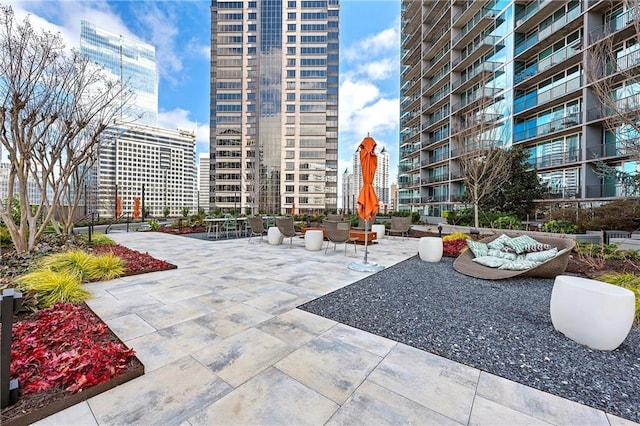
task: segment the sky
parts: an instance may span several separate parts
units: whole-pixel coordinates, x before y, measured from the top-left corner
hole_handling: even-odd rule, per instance
[[[198,0],[151,1],[20,0],[0,0],[0,5],[10,5],[21,22],[28,15],[32,25],[55,32],[60,32],[69,48],[80,48],[80,20],[85,19],[104,29],[143,41],[156,46],[156,58],[159,71],[159,109],[158,126],[164,128],[196,129],[197,153],[207,153],[209,144],[210,1]],[[339,107],[339,179],[346,168],[352,171],[354,153],[362,139],[368,134],[376,140],[379,152],[384,146],[391,156],[391,182],[397,181],[399,126],[400,0],[340,0],[340,74]]]

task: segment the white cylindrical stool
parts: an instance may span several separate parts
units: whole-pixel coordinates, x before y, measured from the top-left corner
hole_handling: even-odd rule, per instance
[[[282,235],[277,227],[270,227],[269,226],[267,235],[268,237],[268,243],[272,245],[277,245],[282,244],[283,240],[283,235]]]
[[[443,252],[443,240],[438,237],[422,237],[419,241],[419,255],[421,260],[429,262],[438,262],[441,260]]]
[[[322,230],[307,230],[304,235],[305,249],[311,251],[316,251],[321,250],[324,239]]]
[[[375,224],[371,226],[371,229],[372,231],[377,233],[377,239],[378,241],[382,239],[384,237],[385,233],[385,225],[379,225]]]
[[[625,288],[594,280],[572,276],[560,275],[555,278],[550,304],[550,314],[554,328],[576,342],[598,350],[614,350],[625,340],[632,326],[635,314],[635,296],[633,292]]]

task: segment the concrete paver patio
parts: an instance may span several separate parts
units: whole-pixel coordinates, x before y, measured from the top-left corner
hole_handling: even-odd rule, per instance
[[[531,424],[622,425],[635,423],[446,359],[297,309],[297,306],[366,277],[369,273],[348,270],[348,263],[363,261],[363,248],[354,251],[305,251],[303,240],[276,246],[243,239],[212,242],[160,233],[110,233],[116,242],[178,265],[178,269],[128,277],[88,285],[95,297],[87,303],[136,354],[145,366],[144,375],[47,418],[36,424],[82,425],[141,424],[184,425],[233,424],[315,425],[330,424]],[[389,267],[418,253],[418,239],[385,238],[369,248],[369,260]]]

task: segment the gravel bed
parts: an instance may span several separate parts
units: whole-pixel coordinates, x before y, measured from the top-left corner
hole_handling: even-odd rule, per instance
[[[300,306],[304,310],[444,357],[491,373],[640,423],[640,327],[634,327],[622,345],[614,351],[592,350],[574,342],[553,329],[549,311],[553,280],[528,277],[496,281],[480,280],[457,273],[452,267],[453,259],[444,257],[440,263],[426,263],[416,256],[348,286]]]

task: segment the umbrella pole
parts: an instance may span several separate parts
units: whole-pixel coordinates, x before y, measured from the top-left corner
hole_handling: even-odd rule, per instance
[[[365,265],[367,263],[368,253],[367,246],[368,246],[367,242],[368,230],[368,220],[365,220],[365,238],[364,247],[365,251],[364,260]]]
[[[364,250],[365,248],[364,262],[353,262],[347,266],[348,268],[354,270],[364,272],[377,272],[382,270],[385,267],[376,263],[368,263],[368,220],[365,220],[365,233]]]

